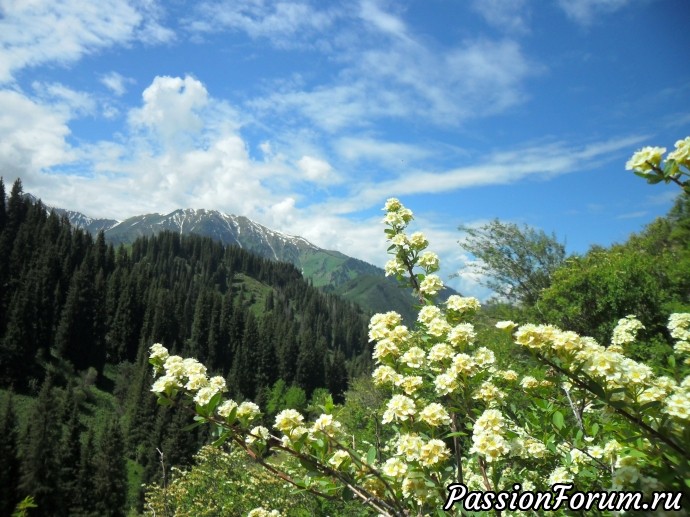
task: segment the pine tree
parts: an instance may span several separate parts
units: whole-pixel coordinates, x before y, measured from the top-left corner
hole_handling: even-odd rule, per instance
[[[59,492],[63,502],[60,509],[56,509],[56,514],[71,515],[70,507],[74,505],[79,495],[79,474],[81,462],[81,426],[79,420],[79,406],[74,396],[74,392],[70,390],[70,395],[65,404],[65,422],[64,431],[61,443],[59,458]]]
[[[6,194],[5,189],[4,182],[2,177],[0,177],[0,235],[6,224]]]
[[[80,459],[75,497],[70,506],[72,515],[83,517],[97,516],[96,507],[96,496],[94,490],[95,470],[95,450],[93,430],[89,430],[86,435],[86,439],[81,448]]]
[[[0,414],[0,465],[3,465],[0,469],[0,515],[10,515],[18,501],[19,458],[17,428],[17,420],[13,405],[13,401],[12,392],[9,392]]]
[[[61,435],[61,429],[59,416],[59,405],[52,386],[52,380],[48,375],[42,386],[30,417],[26,447],[23,453],[23,459],[21,467],[20,492],[22,496],[29,495],[33,496],[38,507],[36,514],[41,515],[52,515],[54,509],[60,507],[60,497],[58,484],[59,476],[59,448],[55,445],[60,443]]]
[[[117,517],[125,515],[125,508],[127,496],[127,470],[124,455],[124,439],[118,422],[113,419],[109,423],[100,438],[94,461],[95,470],[94,475],[94,487],[95,509],[101,516]]]

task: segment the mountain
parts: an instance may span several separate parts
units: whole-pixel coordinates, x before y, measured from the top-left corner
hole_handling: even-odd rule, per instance
[[[95,233],[103,229],[106,241],[116,244],[131,244],[139,237],[159,234],[164,231],[171,231],[182,235],[193,234],[210,237],[226,245],[235,245],[265,258],[294,264],[313,285],[326,291],[341,295],[372,312],[395,310],[401,313],[408,322],[414,321],[416,315],[413,309],[414,299],[409,290],[399,288],[395,280],[385,277],[383,269],[337,251],[322,249],[302,237],[290,235],[270,229],[245,217],[226,214],[215,210],[197,209],[179,209],[167,214],[148,214],[131,217],[120,222],[109,219],[92,219],[78,212],[61,209],[54,209],[66,216],[73,225]],[[446,289],[446,296],[455,293],[450,289]]]
[[[94,234],[100,231],[106,231],[118,224],[118,221],[113,219],[94,219],[81,213],[61,208],[44,205],[48,211],[53,211],[58,215],[62,217],[66,217],[73,226],[84,229],[90,233]],[[29,193],[28,193],[23,196],[32,203],[35,203],[41,200]]]

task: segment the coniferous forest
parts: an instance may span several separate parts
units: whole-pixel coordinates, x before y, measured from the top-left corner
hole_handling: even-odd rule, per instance
[[[30,515],[124,515],[129,508],[142,508],[141,484],[160,482],[173,466],[185,465],[208,437],[202,428],[185,432],[191,417],[172,408],[158,406],[150,391],[152,379],[146,350],[158,340],[180,355],[197,357],[215,374],[226,378],[229,391],[237,397],[270,405],[274,413],[288,406],[304,406],[314,396],[328,392],[336,402],[341,400],[349,378],[369,369],[371,353],[367,348],[367,315],[353,305],[313,288],[293,265],[266,261],[236,247],[225,247],[206,238],[165,233],[116,248],[106,243],[102,234],[93,237],[24,196],[20,179],[14,182],[8,197],[0,180],[0,219],[0,465],[0,515],[10,515],[19,501],[30,495],[37,506]]]

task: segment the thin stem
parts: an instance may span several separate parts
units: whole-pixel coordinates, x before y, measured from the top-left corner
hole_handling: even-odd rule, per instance
[[[461,446],[459,438],[457,435],[459,429],[457,419],[457,415],[454,411],[451,414],[451,430],[454,434],[453,438],[453,442],[455,459],[457,470],[457,482],[463,485],[462,453]]]

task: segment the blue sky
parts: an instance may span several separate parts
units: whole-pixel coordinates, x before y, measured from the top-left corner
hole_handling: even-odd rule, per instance
[[[182,0],[0,0],[0,173],[8,184],[20,176],[26,189],[52,205],[81,211],[91,216],[117,218],[184,207],[216,209],[248,217],[274,228],[383,266],[386,260],[380,209],[388,197],[398,197],[417,214],[414,229],[424,231],[443,261],[443,273],[462,272],[451,284],[466,294],[487,295],[463,264],[473,259],[460,248],[458,225],[479,225],[496,217],[556,233],[571,252],[584,253],[592,244],[607,245],[622,240],[668,210],[678,191],[671,186],[650,186],[624,169],[630,155],[645,144],[672,148],[675,141],[690,134],[690,3],[685,0],[565,0],[541,2],[527,0],[319,1],[230,0],[186,2]]]

